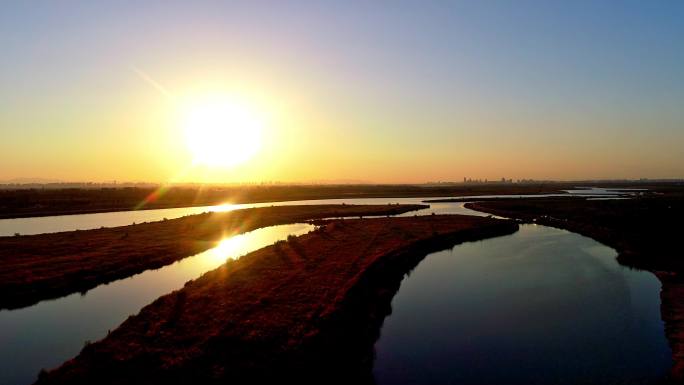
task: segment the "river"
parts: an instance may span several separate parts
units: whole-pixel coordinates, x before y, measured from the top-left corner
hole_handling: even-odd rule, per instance
[[[446,383],[516,383],[554,382],[566,378],[577,382],[598,383],[615,378],[649,380],[662,375],[670,366],[669,352],[659,311],[659,281],[649,273],[625,268],[616,263],[614,250],[589,239],[569,232],[536,225],[524,225],[518,234],[459,245],[453,249],[431,254],[404,281],[393,302],[394,313],[386,319],[376,348],[377,358],[374,373],[379,383]],[[294,224],[265,228],[224,240],[218,247],[161,268],[103,285],[87,292],[42,302],[22,309],[0,311],[0,384],[25,385],[34,381],[40,369],[54,367],[77,354],[86,342],[100,339],[131,315],[158,297],[181,287],[187,281],[217,267],[229,258],[235,258],[289,236],[306,233],[312,229],[310,225]],[[217,206],[0,220],[0,230],[5,234],[24,234],[117,226],[212,211],[221,211],[278,204],[362,204],[419,203],[422,198],[371,198],[367,199],[338,199]],[[450,214],[486,215],[463,208],[463,203],[432,203],[430,208],[405,215]]]

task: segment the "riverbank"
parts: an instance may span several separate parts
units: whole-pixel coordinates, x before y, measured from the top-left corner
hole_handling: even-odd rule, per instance
[[[189,282],[184,288],[160,298],[126,321],[103,340],[86,346],[79,356],[57,369],[40,375],[38,384],[111,384],[118,383],[161,384],[284,381],[339,383],[347,381],[366,382],[370,379],[374,344],[384,317],[391,311],[390,303],[403,277],[428,253],[449,247],[456,243],[512,233],[518,229],[516,223],[487,218],[455,215],[328,221],[316,231],[258,250]]]
[[[508,183],[503,184],[491,183],[420,185],[297,185],[233,186],[177,186],[160,188],[154,187],[60,188],[52,188],[44,186],[37,188],[0,189],[0,219],[63,215],[85,214],[121,211],[219,205],[227,203],[240,204],[322,199],[387,198],[416,197],[438,197],[455,195],[512,194],[529,194],[562,193],[561,189],[572,188],[573,184],[563,183],[539,182],[539,183],[518,184]]]
[[[627,200],[609,200],[599,201],[568,199],[527,199],[520,201],[505,200],[467,203],[467,208],[500,216],[561,228],[587,236],[612,247],[618,251],[618,261],[622,264],[632,267],[650,271],[658,277],[662,284],[661,299],[661,312],[666,329],[666,335],[671,346],[674,364],[672,370],[672,381],[679,383],[684,382],[684,261],[681,257],[680,232],[682,215],[684,215],[684,196],[677,194],[670,194],[663,196],[652,196]]]
[[[514,195],[510,197],[470,197],[450,198],[428,199],[422,200],[423,203],[456,203],[479,202],[508,200],[510,200],[531,199],[529,198],[538,199],[557,199],[557,197],[535,197],[534,195],[530,196],[519,197]],[[571,196],[566,193],[564,194],[569,195],[563,199],[587,199],[580,196]]]
[[[149,269],[155,269],[214,247],[222,238],[263,227],[331,217],[394,215],[429,207],[425,205],[304,205],[256,208],[188,216],[176,219],[111,228],[24,236],[0,237],[0,309],[24,307],[45,299],[55,298],[76,292],[84,292],[98,285],[133,275]]]

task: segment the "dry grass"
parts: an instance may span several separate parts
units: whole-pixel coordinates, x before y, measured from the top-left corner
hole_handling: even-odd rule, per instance
[[[518,226],[512,222],[476,217],[451,215],[440,216],[365,219],[328,222],[324,228],[256,251],[206,274],[177,291],[160,298],[126,321],[103,340],[85,348],[77,358],[40,378],[40,384],[106,384],[257,383],[295,380],[299,382],[338,383],[349,380],[357,384],[370,376],[369,361],[381,322],[389,310],[390,302],[402,278],[426,253],[461,242],[514,232]]]
[[[54,298],[75,292],[86,291],[100,284],[127,277],[145,270],[157,268],[213,247],[225,236],[253,230],[262,227],[334,216],[391,215],[427,207],[420,205],[313,205],[309,206],[287,206],[247,209],[221,213],[211,213],[196,215],[170,220],[119,227],[26,236],[0,237],[0,308],[15,308],[29,305],[43,299]]]
[[[149,187],[103,188],[64,188],[0,189],[0,218],[5,218],[75,214],[130,210],[147,200],[146,209],[215,205],[227,202],[244,203],[286,201],[316,199],[390,197],[414,197],[493,194],[525,194],[547,192],[556,192],[563,188],[571,188],[572,184],[540,183],[520,185],[503,184],[461,185],[438,185],[434,186],[414,185],[357,185],[225,186],[173,187],[165,190],[163,194],[155,194],[156,189]]]

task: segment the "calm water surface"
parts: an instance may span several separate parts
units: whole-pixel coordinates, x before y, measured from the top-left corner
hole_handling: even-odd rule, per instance
[[[659,311],[659,282],[649,273],[627,270],[616,264],[614,251],[591,240],[568,232],[529,225],[515,235],[459,245],[455,249],[429,255],[403,283],[393,303],[394,313],[386,321],[377,345],[376,377],[379,383],[516,383],[542,383],[550,379],[569,378],[576,382],[615,379],[653,378],[663,373],[669,365],[669,355]],[[40,368],[52,368],[77,354],[85,342],[99,340],[124,320],[158,297],[181,287],[187,281],[215,268],[225,261],[293,235],[307,233],[313,227],[303,224],[270,227],[228,239],[216,248],[162,268],[100,286],[82,295],[76,294],[12,311],[0,311],[0,384],[27,384],[34,381]],[[424,198],[370,198],[366,199],[335,199],[138,211],[6,220],[0,220],[0,234],[49,232],[123,225],[206,212],[282,204],[363,204],[420,203]],[[453,214],[487,215],[465,209],[462,203],[432,203],[428,209],[402,215]]]
[[[207,212],[226,211],[245,208],[278,205],[304,205],[349,203],[360,204],[413,203],[420,203],[425,199],[456,198],[460,197],[432,197],[428,198],[374,198],[309,200],[244,204],[228,204],[212,206],[189,207],[162,209],[129,211],[72,215],[7,219],[0,219],[0,236],[11,236],[16,233],[24,235],[91,229],[102,227],[112,227],[129,225],[135,223],[158,221]],[[570,195],[574,195],[603,197],[617,194],[617,191],[598,188],[587,189],[567,190]],[[540,194],[535,195],[490,195],[470,196],[466,198],[482,197],[480,198],[513,197],[519,198],[567,196],[568,194]],[[454,213],[461,213],[457,208]],[[441,207],[455,207],[451,205]]]
[[[189,280],[195,279],[205,272],[216,268],[230,258],[236,258],[249,252],[271,244],[292,234],[299,235],[309,232],[314,227],[305,223],[267,227],[226,239],[218,247],[155,270],[149,270],[134,276],[99,286],[83,295],[74,294],[54,300],[44,301],[30,307],[10,311],[6,310],[0,311],[0,385],[28,384],[36,380],[40,368],[53,368],[79,353],[85,342],[98,340],[106,336],[108,330],[115,328],[130,315],[137,314],[140,309],[160,296],[180,288]]]
[[[670,353],[660,315],[659,282],[651,273],[633,270],[617,265],[615,251],[588,238],[562,230],[537,225],[524,225],[513,235],[459,245],[450,250],[430,254],[403,282],[392,303],[393,313],[385,320],[376,349],[374,374],[378,384],[630,384],[652,383],[666,374],[671,364]]]
[[[75,294],[54,300],[43,301],[30,307],[14,310],[0,310],[0,385],[19,385],[31,383],[41,368],[54,368],[78,353],[86,341],[96,341],[106,336],[108,330],[115,328],[130,315],[137,314],[140,309],[160,296],[182,287],[185,282],[217,267],[228,258],[233,258],[271,244],[290,235],[300,235],[314,228],[306,224],[295,224],[269,227],[227,239],[216,248],[156,270],[150,270],[126,279],[115,281],[91,290],[83,295]],[[252,205],[238,205],[107,213],[3,220],[0,223],[13,224],[4,229],[13,233],[18,231],[15,225],[27,226],[23,234],[112,226],[177,217],[209,211],[225,211],[244,207],[273,205],[270,202]],[[336,204],[346,202],[360,204],[415,203],[421,199],[389,199],[371,199],[347,200],[343,199],[284,202],[288,204]],[[466,213],[470,212],[461,205],[447,204],[435,204],[428,210],[423,210],[419,214],[442,213]],[[415,215],[419,211],[405,214]]]

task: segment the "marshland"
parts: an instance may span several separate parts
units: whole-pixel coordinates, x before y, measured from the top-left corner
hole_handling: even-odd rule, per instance
[[[497,0],[343,2],[298,0],[230,1],[6,1],[0,18],[0,385],[59,384],[239,384],[272,382],[395,385],[684,384],[684,268],[680,242],[684,203],[684,2]]]

